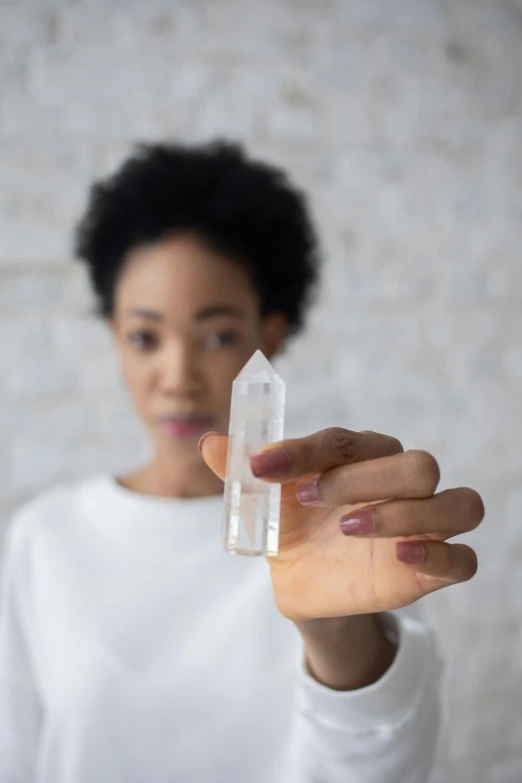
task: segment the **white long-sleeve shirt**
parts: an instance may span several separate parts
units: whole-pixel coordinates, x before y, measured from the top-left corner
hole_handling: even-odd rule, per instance
[[[267,562],[261,558],[230,557],[220,547],[221,498],[161,499],[130,492],[108,477],[100,477],[49,491],[24,507],[9,525],[3,558],[0,628],[0,783],[326,783],[420,783],[427,778],[437,732],[439,667],[432,636],[417,620],[396,614],[400,649],[391,667],[379,682],[355,692],[335,692],[321,685],[304,672],[300,642],[295,627],[278,613],[273,600]]]

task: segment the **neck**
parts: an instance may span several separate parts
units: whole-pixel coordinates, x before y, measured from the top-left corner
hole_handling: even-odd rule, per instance
[[[191,457],[174,459],[171,453],[166,453],[164,448],[157,446],[153,459],[144,469],[122,479],[121,483],[128,488],[141,493],[164,497],[204,497],[222,494],[223,490],[223,481],[216,476],[205,463],[199,452]]]

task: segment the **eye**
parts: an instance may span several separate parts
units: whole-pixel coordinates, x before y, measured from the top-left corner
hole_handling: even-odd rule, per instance
[[[236,332],[228,331],[224,331],[222,332],[216,332],[209,335],[205,341],[206,346],[211,349],[217,349],[238,343],[239,336]]]
[[[148,352],[153,350],[159,345],[159,338],[155,333],[149,330],[137,330],[132,332],[128,336],[128,341],[140,351],[143,352]]]

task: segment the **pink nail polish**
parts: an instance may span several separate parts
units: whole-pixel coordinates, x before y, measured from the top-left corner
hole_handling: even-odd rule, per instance
[[[259,478],[266,477],[275,477],[283,475],[290,469],[291,463],[291,459],[289,453],[283,449],[277,449],[268,450],[251,458],[251,468],[254,476]]]
[[[377,526],[377,521],[376,512],[371,508],[367,508],[356,511],[344,516],[340,520],[340,524],[341,532],[345,535],[361,535],[375,533]]]
[[[297,487],[296,496],[299,502],[304,505],[308,505],[317,503],[319,499],[318,484],[318,477],[315,477],[302,483]]]
[[[426,549],[424,545],[418,542],[398,542],[396,545],[396,556],[399,561],[411,564],[420,564],[426,559]]]

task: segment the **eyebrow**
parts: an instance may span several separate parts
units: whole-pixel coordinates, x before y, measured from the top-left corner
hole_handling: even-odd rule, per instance
[[[228,315],[245,318],[246,314],[245,311],[238,307],[227,305],[213,305],[215,306],[210,306],[201,310],[196,313],[195,318],[198,322],[204,320],[219,316]]]
[[[244,318],[247,314],[241,308],[229,305],[212,305],[197,312],[194,317],[196,321],[201,321],[225,315]],[[127,312],[129,315],[142,318],[156,322],[160,322],[164,320],[164,316],[161,312],[146,308],[133,308]]]
[[[156,311],[146,308],[133,308],[128,311],[128,315],[131,316],[143,318],[148,320],[152,320],[157,322],[161,322],[164,318],[160,312]]]

